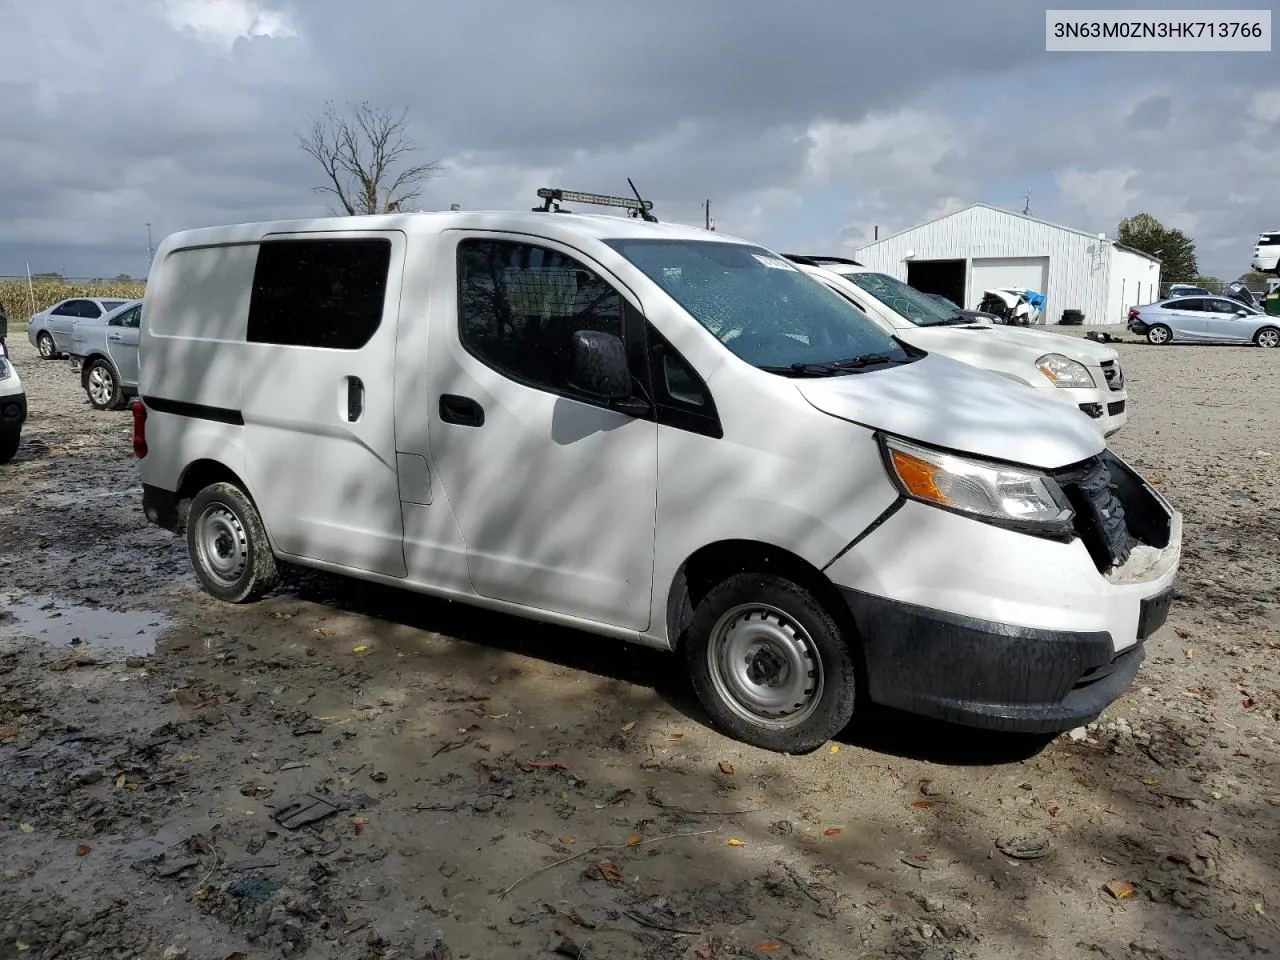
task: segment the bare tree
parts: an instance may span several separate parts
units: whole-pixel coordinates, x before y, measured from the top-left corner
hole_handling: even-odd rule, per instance
[[[438,161],[412,164],[411,160],[421,146],[408,135],[407,109],[396,114],[363,102],[349,106],[346,114],[339,113],[330,101],[318,118],[312,118],[309,134],[299,137],[301,148],[320,163],[329,182],[314,189],[318,192],[332,194],[348,216],[398,211],[422,193],[422,184],[436,175],[443,168]]]

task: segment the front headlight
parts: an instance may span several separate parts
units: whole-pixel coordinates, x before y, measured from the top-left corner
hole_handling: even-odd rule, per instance
[[[1041,373],[1058,387],[1069,388],[1089,388],[1097,386],[1092,376],[1084,365],[1061,354],[1048,354],[1039,358],[1036,364]]]
[[[885,458],[901,492],[912,499],[992,523],[1046,536],[1069,535],[1074,514],[1059,486],[1052,478],[1031,469],[969,459],[927,448],[896,438],[884,437]]]
[[[2,353],[0,355],[0,380],[8,379],[11,372],[9,363]]]

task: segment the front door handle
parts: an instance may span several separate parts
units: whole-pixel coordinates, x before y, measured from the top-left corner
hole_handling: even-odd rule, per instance
[[[118,334],[110,334],[109,339],[113,341],[122,341],[122,335]]]
[[[440,415],[443,422],[466,426],[479,427],[483,425],[485,418],[483,409],[474,399],[456,395],[446,394],[441,396],[439,405]]]
[[[354,422],[360,419],[363,411],[364,395],[364,386],[360,378],[352,376],[347,378],[348,383],[347,398],[347,418],[349,422]]]

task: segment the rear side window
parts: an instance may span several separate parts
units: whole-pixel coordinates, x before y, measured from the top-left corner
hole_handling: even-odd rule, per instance
[[[349,350],[359,349],[369,342],[381,324],[391,256],[391,241],[379,238],[321,240],[272,240],[261,243],[255,268],[246,335],[249,342]]]
[[[1269,246],[1280,245],[1280,233],[1274,233],[1270,234],[1264,234],[1259,237],[1258,245],[1263,246]]]
[[[1204,300],[1196,298],[1191,299],[1181,299],[1170,302],[1165,305],[1167,309],[1187,311],[1204,312],[1206,308]]]
[[[512,379],[551,392],[565,392],[571,339],[578,330],[600,331],[623,338],[622,298],[618,292],[591,270],[566,254],[539,246],[508,241],[464,239],[458,247],[459,337],[464,348],[479,360]]]
[[[141,305],[137,305],[113,317],[110,322],[110,326],[118,326],[128,328],[135,328],[140,327]]]

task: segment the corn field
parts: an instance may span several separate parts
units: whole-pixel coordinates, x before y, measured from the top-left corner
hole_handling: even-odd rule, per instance
[[[141,280],[113,280],[71,281],[45,277],[32,279],[30,290],[26,278],[0,279],[0,301],[8,315],[10,328],[23,327],[32,312],[30,293],[34,293],[36,313],[60,301],[72,297],[110,297],[122,299],[132,299],[142,297],[145,285]]]

